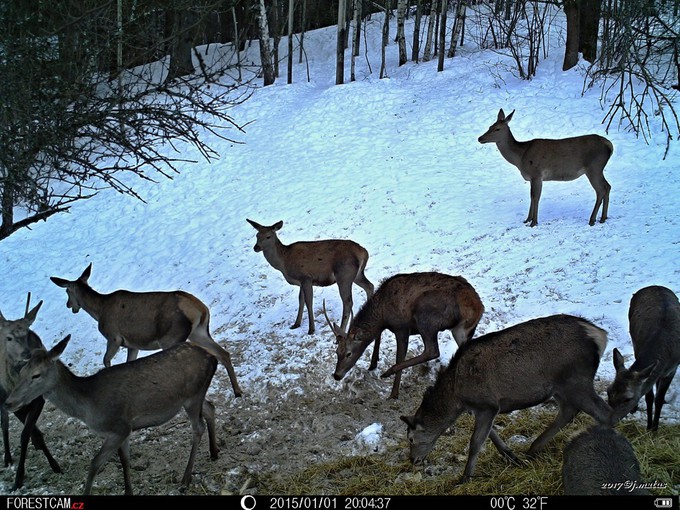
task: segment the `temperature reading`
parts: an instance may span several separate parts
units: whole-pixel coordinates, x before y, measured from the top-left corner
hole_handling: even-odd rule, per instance
[[[491,509],[496,510],[515,510],[516,506],[515,497],[511,496],[502,496],[500,497],[491,497],[490,503]]]

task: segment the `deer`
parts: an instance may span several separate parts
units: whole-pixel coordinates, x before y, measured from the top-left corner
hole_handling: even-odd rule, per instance
[[[650,491],[640,485],[642,478],[639,462],[629,441],[614,429],[597,425],[593,425],[570,440],[563,451],[562,478],[564,495],[571,496],[625,495],[649,495]]]
[[[607,390],[609,403],[615,410],[617,421],[636,409],[640,399],[644,394],[647,408],[647,429],[651,431],[658,430],[662,407],[665,402],[665,396],[680,363],[680,304],[675,293],[667,287],[654,285],[642,288],[632,295],[629,308],[629,330],[636,360],[626,369],[624,358],[618,349],[613,350],[613,360],[615,371],[615,378]]]
[[[105,367],[110,367],[112,360],[122,346],[127,348],[127,362],[136,360],[139,350],[167,349],[186,340],[198,345],[217,358],[227,370],[235,397],[241,397],[242,391],[237,380],[229,352],[214,341],[209,331],[210,312],[207,306],[192,294],[182,291],[161,291],[137,292],[121,289],[108,294],[99,293],[88,284],[92,269],[92,262],[75,281],[54,276],[50,278],[53,283],[67,291],[67,306],[74,314],[79,312],[81,308],[98,322],[98,329],[108,342],[103,361]]]
[[[130,437],[132,432],[144,428],[162,425],[176,416],[183,407],[190,421],[193,433],[190,455],[182,479],[182,484],[187,486],[191,483],[193,466],[200,441],[207,426],[211,460],[217,460],[219,452],[216,440],[214,404],[205,398],[217,366],[217,359],[201,347],[190,343],[181,343],[137,360],[104,368],[92,375],[83,377],[72,373],[60,359],[72,337],[68,335],[49,350],[40,348],[33,351],[25,366],[20,371],[18,383],[5,402],[8,409],[15,410],[38,397],[43,396],[66,414],[82,421],[93,431],[104,438],[103,445],[91,460],[84,489],[85,496],[91,494],[94,478],[117,450],[122,467],[126,495],[133,495],[130,473]]]
[[[35,320],[38,312],[42,305],[42,300],[29,312],[30,298],[30,292],[26,304],[26,310],[23,318],[16,320],[6,320],[0,311],[0,425],[2,432],[4,447],[4,463],[6,467],[13,463],[9,442],[9,415],[4,403],[8,395],[17,384],[18,374],[25,361],[27,354],[32,350],[43,346],[41,339],[35,332],[29,329]],[[23,424],[20,440],[20,456],[15,476],[15,480],[12,491],[23,487],[25,476],[25,465],[29,441],[39,450],[43,452],[52,470],[56,473],[62,473],[60,465],[53,457],[45,441],[44,436],[36,424],[42,412],[45,401],[40,395],[15,411],[15,415]]]
[[[397,345],[396,363],[380,376],[384,378],[395,374],[390,399],[398,398],[402,372],[405,368],[439,358],[438,332],[449,329],[458,346],[472,338],[484,310],[481,299],[473,287],[463,277],[434,272],[418,272],[394,275],[382,282],[375,294],[367,300],[353,319],[347,330],[330,321],[324,307],[326,321],[335,335],[337,344],[337,362],[334,374],[336,380],[342,380],[371,343],[375,342],[369,370],[375,369],[378,361],[381,335],[386,329],[394,333]],[[424,345],[423,353],[406,360],[409,335],[420,334]]]
[[[544,181],[569,181],[574,180],[585,174],[596,193],[596,202],[589,221],[590,227],[595,224],[597,213],[602,204],[602,213],[599,222],[604,223],[607,218],[611,186],[604,177],[604,168],[613,153],[613,143],[598,134],[591,134],[560,139],[547,139],[539,138],[526,141],[516,141],[508,125],[514,114],[514,110],[506,117],[501,108],[496,120],[478,140],[480,144],[495,143],[501,154],[507,161],[518,168],[523,178],[530,183],[530,206],[528,216],[524,222],[533,227],[538,224],[538,207]]]
[[[368,299],[373,295],[374,285],[369,281],[364,272],[369,256],[365,248],[352,240],[334,239],[311,241],[299,241],[286,245],[281,242],[276,233],[283,227],[283,220],[269,226],[263,226],[247,218],[248,223],[257,230],[254,252],[262,252],[269,265],[281,272],[288,283],[299,287],[299,303],[297,315],[291,329],[299,328],[302,322],[304,306],[307,308],[309,325],[308,334],[315,334],[315,323],[313,311],[313,286],[329,286],[337,283],[343,306],[341,325],[344,329],[349,320],[353,308],[352,286],[354,282],[365,291]]]
[[[406,423],[411,462],[416,465],[421,464],[432,449],[438,438],[466,411],[475,417],[474,430],[470,439],[467,463],[458,483],[470,481],[483,444],[488,436],[502,456],[519,465],[519,459],[492,428],[495,417],[499,414],[537,406],[552,398],[557,402],[558,412],[554,420],[532,443],[527,453],[529,457],[534,457],[579,411],[583,411],[605,426],[612,426],[612,409],[594,390],[594,378],[607,343],[607,332],[585,319],[570,315],[560,314],[530,320],[507,328],[478,337],[458,348],[446,369],[441,370],[434,385],[426,389],[421,403],[414,415],[399,417]]]

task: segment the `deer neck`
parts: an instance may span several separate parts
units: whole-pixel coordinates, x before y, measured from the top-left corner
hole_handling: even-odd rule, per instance
[[[511,131],[508,129],[507,135],[504,139],[497,142],[497,146],[502,156],[510,163],[519,168],[521,164],[522,159],[527,147],[527,142],[518,142],[514,137]]]
[[[91,386],[83,380],[86,379],[73,374],[61,361],[56,361],[57,381],[55,386],[44,394],[47,399],[51,401],[54,405],[68,415],[79,419],[87,423],[87,408],[85,404],[89,401],[89,393],[88,388]]]
[[[284,273],[285,265],[285,260],[287,251],[289,247],[283,244],[280,240],[276,239],[275,243],[263,250],[264,257],[272,267]]]
[[[99,321],[100,317],[108,296],[100,293],[96,291],[87,285],[81,285],[79,288],[79,297],[81,308],[97,321]]]

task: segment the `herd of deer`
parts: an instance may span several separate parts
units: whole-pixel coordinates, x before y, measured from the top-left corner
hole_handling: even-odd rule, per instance
[[[519,460],[493,429],[495,416],[555,399],[559,408],[556,418],[529,447],[528,456],[534,455],[581,410],[593,417],[598,424],[565,447],[563,472],[565,494],[602,493],[602,484],[618,476],[634,476],[630,444],[612,428],[646,396],[648,429],[657,430],[666,393],[680,363],[680,302],[670,289],[652,285],[633,294],[628,317],[636,361],[627,369],[620,351],[614,350],[615,379],[608,389],[608,403],[594,391],[594,378],[607,344],[607,332],[585,319],[569,315],[554,315],[532,320],[475,338],[474,333],[485,309],[478,294],[463,277],[431,272],[397,274],[387,279],[376,289],[363,273],[369,257],[367,250],[351,240],[325,240],[282,244],[277,235],[284,222],[266,226],[247,220],[257,230],[255,249],[293,285],[299,286],[299,308],[292,328],[300,327],[307,307],[310,334],[315,333],[312,287],[338,285],[343,307],[340,326],[331,321],[323,304],[323,314],[337,341],[335,380],[342,380],[370,344],[374,344],[369,370],[377,367],[381,334],[387,329],[396,336],[396,363],[381,376],[395,376],[390,397],[398,398],[401,374],[404,369],[439,357],[438,333],[449,329],[459,348],[412,416],[404,416],[412,463],[421,463],[440,436],[466,411],[476,418],[461,482],[471,478],[482,445],[488,437],[502,455],[514,462]],[[181,482],[189,484],[197,448],[207,427],[211,458],[218,458],[214,405],[205,398],[219,361],[227,370],[235,396],[242,396],[229,353],[214,341],[209,330],[210,311],[199,299],[185,292],[136,292],[121,290],[102,295],[89,285],[92,264],[75,280],[51,277],[53,283],[67,290],[67,307],[75,313],[82,309],[97,321],[99,330],[107,341],[103,370],[88,377],[75,376],[59,359],[70,339],[69,335],[48,351],[31,328],[42,302],[30,310],[30,294],[23,319],[9,320],[0,315],[0,404],[6,467],[12,462],[8,439],[8,410],[23,422],[15,489],[23,486],[28,440],[44,453],[53,471],[61,472],[36,424],[46,399],[70,416],[77,417],[105,440],[91,462],[83,493],[89,494],[96,474],[116,451],[123,467],[125,493],[131,495],[129,441],[131,431],[164,424],[184,408],[190,419],[193,435],[191,453]],[[505,158],[519,168],[524,178],[531,181],[531,205],[526,222],[535,225],[542,180],[572,180],[586,173],[598,196],[590,220],[591,226],[602,203],[601,221],[606,220],[610,187],[602,171],[613,150],[610,142],[596,135],[556,140],[515,141],[507,125],[514,112],[506,117],[501,109],[497,120],[478,141],[495,142]],[[423,353],[406,360],[409,335],[420,334],[424,345]],[[367,301],[353,316],[352,287],[355,283],[367,293]],[[120,347],[127,347],[127,363],[110,365]],[[136,361],[139,349],[160,351]]]

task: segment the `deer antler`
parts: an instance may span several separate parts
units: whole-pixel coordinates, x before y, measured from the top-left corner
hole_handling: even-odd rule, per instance
[[[325,298],[322,304],[322,308],[324,316],[329,326],[333,332],[336,337],[343,337],[347,334],[339,328],[340,327],[335,323],[331,321],[327,313],[325,305]]]

